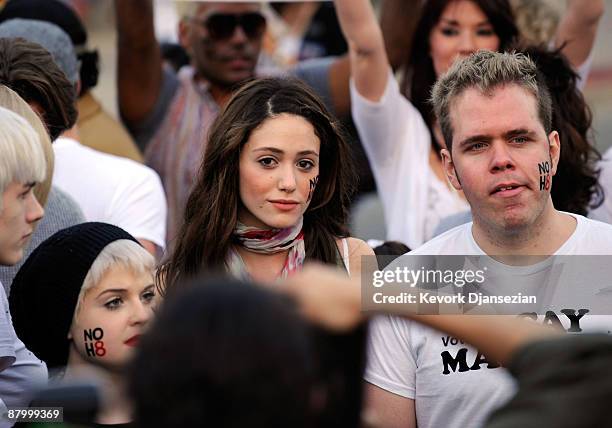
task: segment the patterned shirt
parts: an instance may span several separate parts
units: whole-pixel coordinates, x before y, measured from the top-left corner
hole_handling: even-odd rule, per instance
[[[169,245],[177,233],[182,221],[185,207],[190,192],[197,175],[204,152],[207,132],[210,126],[219,113],[219,107],[208,90],[208,83],[194,80],[194,70],[190,67],[183,67],[177,75],[178,83],[173,96],[154,134],[148,143],[144,154],[146,164],[152,168],[159,174],[166,193],[168,205],[167,240]]]

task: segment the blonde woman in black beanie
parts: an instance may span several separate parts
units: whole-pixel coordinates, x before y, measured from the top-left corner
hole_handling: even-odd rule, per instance
[[[32,352],[46,363],[51,372],[66,380],[73,380],[94,369],[102,382],[104,399],[94,422],[105,425],[122,425],[131,423],[131,406],[124,392],[124,369],[134,352],[140,337],[152,317],[157,298],[153,283],[154,259],[131,235],[118,227],[103,223],[84,223],[58,232],[42,243],[31,255],[15,277],[9,301],[16,332]]]

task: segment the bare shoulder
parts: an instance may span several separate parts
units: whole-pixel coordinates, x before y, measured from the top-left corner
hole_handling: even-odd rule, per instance
[[[369,247],[367,243],[362,240],[355,238],[349,237],[344,239],[346,239],[348,247],[350,269],[351,277],[354,277],[359,275],[361,271],[362,259],[361,261],[362,256],[373,256],[374,254],[373,250]],[[341,254],[343,254],[343,248],[342,239],[337,239],[336,241]]]
[[[347,237],[349,249],[349,253],[351,257],[354,255],[360,256],[365,255],[374,255],[373,249],[364,241],[360,239],[356,238],[349,237],[348,239]]]
[[[349,257],[352,258],[356,255],[358,257],[364,255],[374,255],[372,248],[364,241],[360,239],[351,237],[345,238],[337,238],[336,241],[337,246],[341,254],[343,253],[343,239],[346,239],[348,247],[349,253]]]

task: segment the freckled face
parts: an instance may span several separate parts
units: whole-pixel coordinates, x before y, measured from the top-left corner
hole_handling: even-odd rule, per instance
[[[429,35],[430,53],[433,63],[435,72],[438,77],[446,72],[457,58],[464,57],[479,50],[497,51],[500,46],[500,39],[495,33],[493,27],[484,13],[474,2],[467,0],[457,0],[449,3],[444,10],[438,22]]]
[[[285,228],[295,225],[308,207],[316,188],[319,172],[319,164],[320,142],[311,124],[304,117],[288,114],[282,114],[266,120],[252,132],[240,155],[240,169],[239,186],[241,205],[239,209],[239,219],[244,225],[264,228]]]
[[[138,274],[123,266],[119,265],[109,269],[96,286],[86,292],[81,303],[79,310],[75,315],[70,331],[71,345],[69,364],[76,361],[84,361],[110,369],[121,369],[132,356],[138,343],[139,336],[143,333],[152,316],[157,300],[151,272]],[[91,332],[93,339],[89,338],[85,332]]]

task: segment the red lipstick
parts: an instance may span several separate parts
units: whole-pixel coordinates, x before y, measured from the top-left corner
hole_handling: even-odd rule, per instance
[[[125,344],[132,347],[136,347],[138,344],[140,337],[140,335],[139,334],[132,337],[124,342]]]

